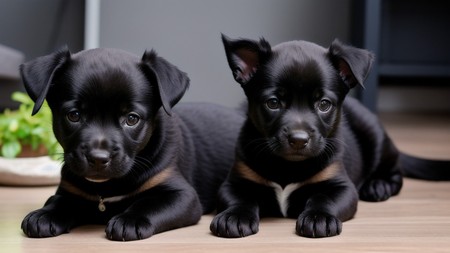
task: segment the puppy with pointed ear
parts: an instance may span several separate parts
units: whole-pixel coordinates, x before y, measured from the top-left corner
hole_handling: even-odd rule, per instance
[[[440,180],[444,178],[450,179],[449,162],[438,162],[409,157],[399,152],[384,131],[377,118],[356,100],[346,96],[351,88],[362,84],[368,75],[374,57],[369,51],[346,45],[335,39],[328,49],[307,41],[294,41],[282,43],[273,47],[264,39],[257,41],[245,39],[232,40],[223,35],[222,37],[227,59],[235,80],[241,85],[248,99],[248,116],[241,130],[237,146],[235,163],[226,181],[220,189],[218,213],[210,224],[211,233],[223,237],[244,237],[258,232],[260,216],[273,216],[293,218],[297,220],[296,231],[298,235],[308,237],[326,237],[338,235],[342,230],[342,222],[352,218],[356,212],[358,198],[369,201],[383,201],[398,193],[402,185],[402,171],[408,175],[429,175],[421,178]]]
[[[37,113],[46,99],[53,113],[53,131],[64,150],[60,184],[55,194],[49,198],[44,207],[28,214],[22,222],[22,229],[28,237],[50,237],[66,233],[76,226],[94,223],[106,224],[106,237],[112,240],[125,241],[143,239],[164,231],[194,224],[199,220],[202,213],[212,211],[215,203],[214,196],[232,164],[234,147],[242,117],[238,112],[216,105],[194,104],[181,104],[174,108],[189,86],[189,79],[185,73],[152,51],[145,52],[142,58],[121,50],[113,49],[94,49],[71,54],[66,47],[54,53],[36,59],[21,65],[21,73],[26,90],[35,103],[33,114]]]

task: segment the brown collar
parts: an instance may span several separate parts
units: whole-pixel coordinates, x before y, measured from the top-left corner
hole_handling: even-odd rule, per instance
[[[256,183],[268,186],[272,186],[272,182],[260,175],[243,162],[238,160],[235,164],[233,169],[242,177]],[[296,182],[302,185],[312,184],[328,180],[332,178],[337,175],[342,167],[342,164],[338,162],[333,162],[325,168],[310,178],[302,182]]]
[[[94,201],[99,201],[98,209],[102,212],[106,210],[104,203],[108,203],[117,202],[130,197],[134,196],[138,194],[154,187],[166,181],[173,173],[173,168],[170,167],[163,170],[154,176],[150,178],[145,182],[136,190],[130,193],[122,195],[103,198],[102,196],[90,194],[83,191],[73,184],[62,179],[59,186],[65,190],[73,194],[81,197],[87,200]]]

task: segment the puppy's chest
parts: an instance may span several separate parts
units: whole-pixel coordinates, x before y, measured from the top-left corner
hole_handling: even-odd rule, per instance
[[[333,179],[340,171],[341,165],[338,161],[330,164],[312,176],[305,180],[286,184],[287,185],[282,185],[276,182],[263,177],[244,163],[239,161],[234,168],[241,177],[263,186],[265,190],[256,193],[258,199],[262,209],[267,208],[273,211],[273,205],[277,204],[281,213],[284,217],[288,217],[288,212],[290,208],[298,209],[298,211],[303,208],[305,203],[311,196],[313,194],[320,189],[319,183],[326,182]],[[273,196],[276,201],[266,199]],[[284,178],[290,178],[286,174]],[[270,197],[271,192],[274,194]]]
[[[287,212],[290,205],[290,201],[289,199],[292,193],[300,188],[305,184],[301,183],[292,183],[287,185],[283,188],[281,185],[274,182],[268,182],[268,186],[272,187],[272,189],[274,192],[280,211],[283,216],[284,217],[288,217]]]

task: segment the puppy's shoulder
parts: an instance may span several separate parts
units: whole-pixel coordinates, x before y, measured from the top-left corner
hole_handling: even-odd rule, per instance
[[[343,105],[343,115],[351,125],[357,124],[378,125],[378,117],[361,103],[360,101],[356,99],[351,97],[347,97],[344,102]]]

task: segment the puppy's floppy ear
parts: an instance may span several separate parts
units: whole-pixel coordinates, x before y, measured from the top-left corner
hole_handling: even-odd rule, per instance
[[[70,52],[67,46],[65,46],[57,51],[51,54],[45,56],[39,57],[35,59],[25,63],[20,66],[20,72],[25,88],[27,92],[30,97],[35,103],[32,113],[33,116],[38,112],[42,105],[52,84],[53,78],[55,74],[70,58]]]
[[[147,75],[147,78],[151,78],[156,82],[159,94],[163,108],[168,115],[171,115],[171,109],[182,97],[189,86],[189,79],[186,73],[182,72],[175,66],[170,63],[164,59],[158,56],[154,50],[152,50],[148,53],[146,50],[142,58],[142,63],[144,71]]]
[[[370,52],[366,50],[357,48],[343,44],[339,40],[335,39],[332,43],[329,49],[329,55],[334,66],[338,70],[341,77],[344,82],[349,88],[353,88],[358,84],[364,87],[363,84],[364,81],[367,77],[374,59],[374,55]]]
[[[260,66],[272,53],[270,44],[263,38],[258,41],[244,39],[236,40],[232,40],[223,34],[222,35],[222,40],[225,50],[228,63],[232,71],[235,80],[242,85],[246,84],[251,80],[253,76],[257,71]]]

